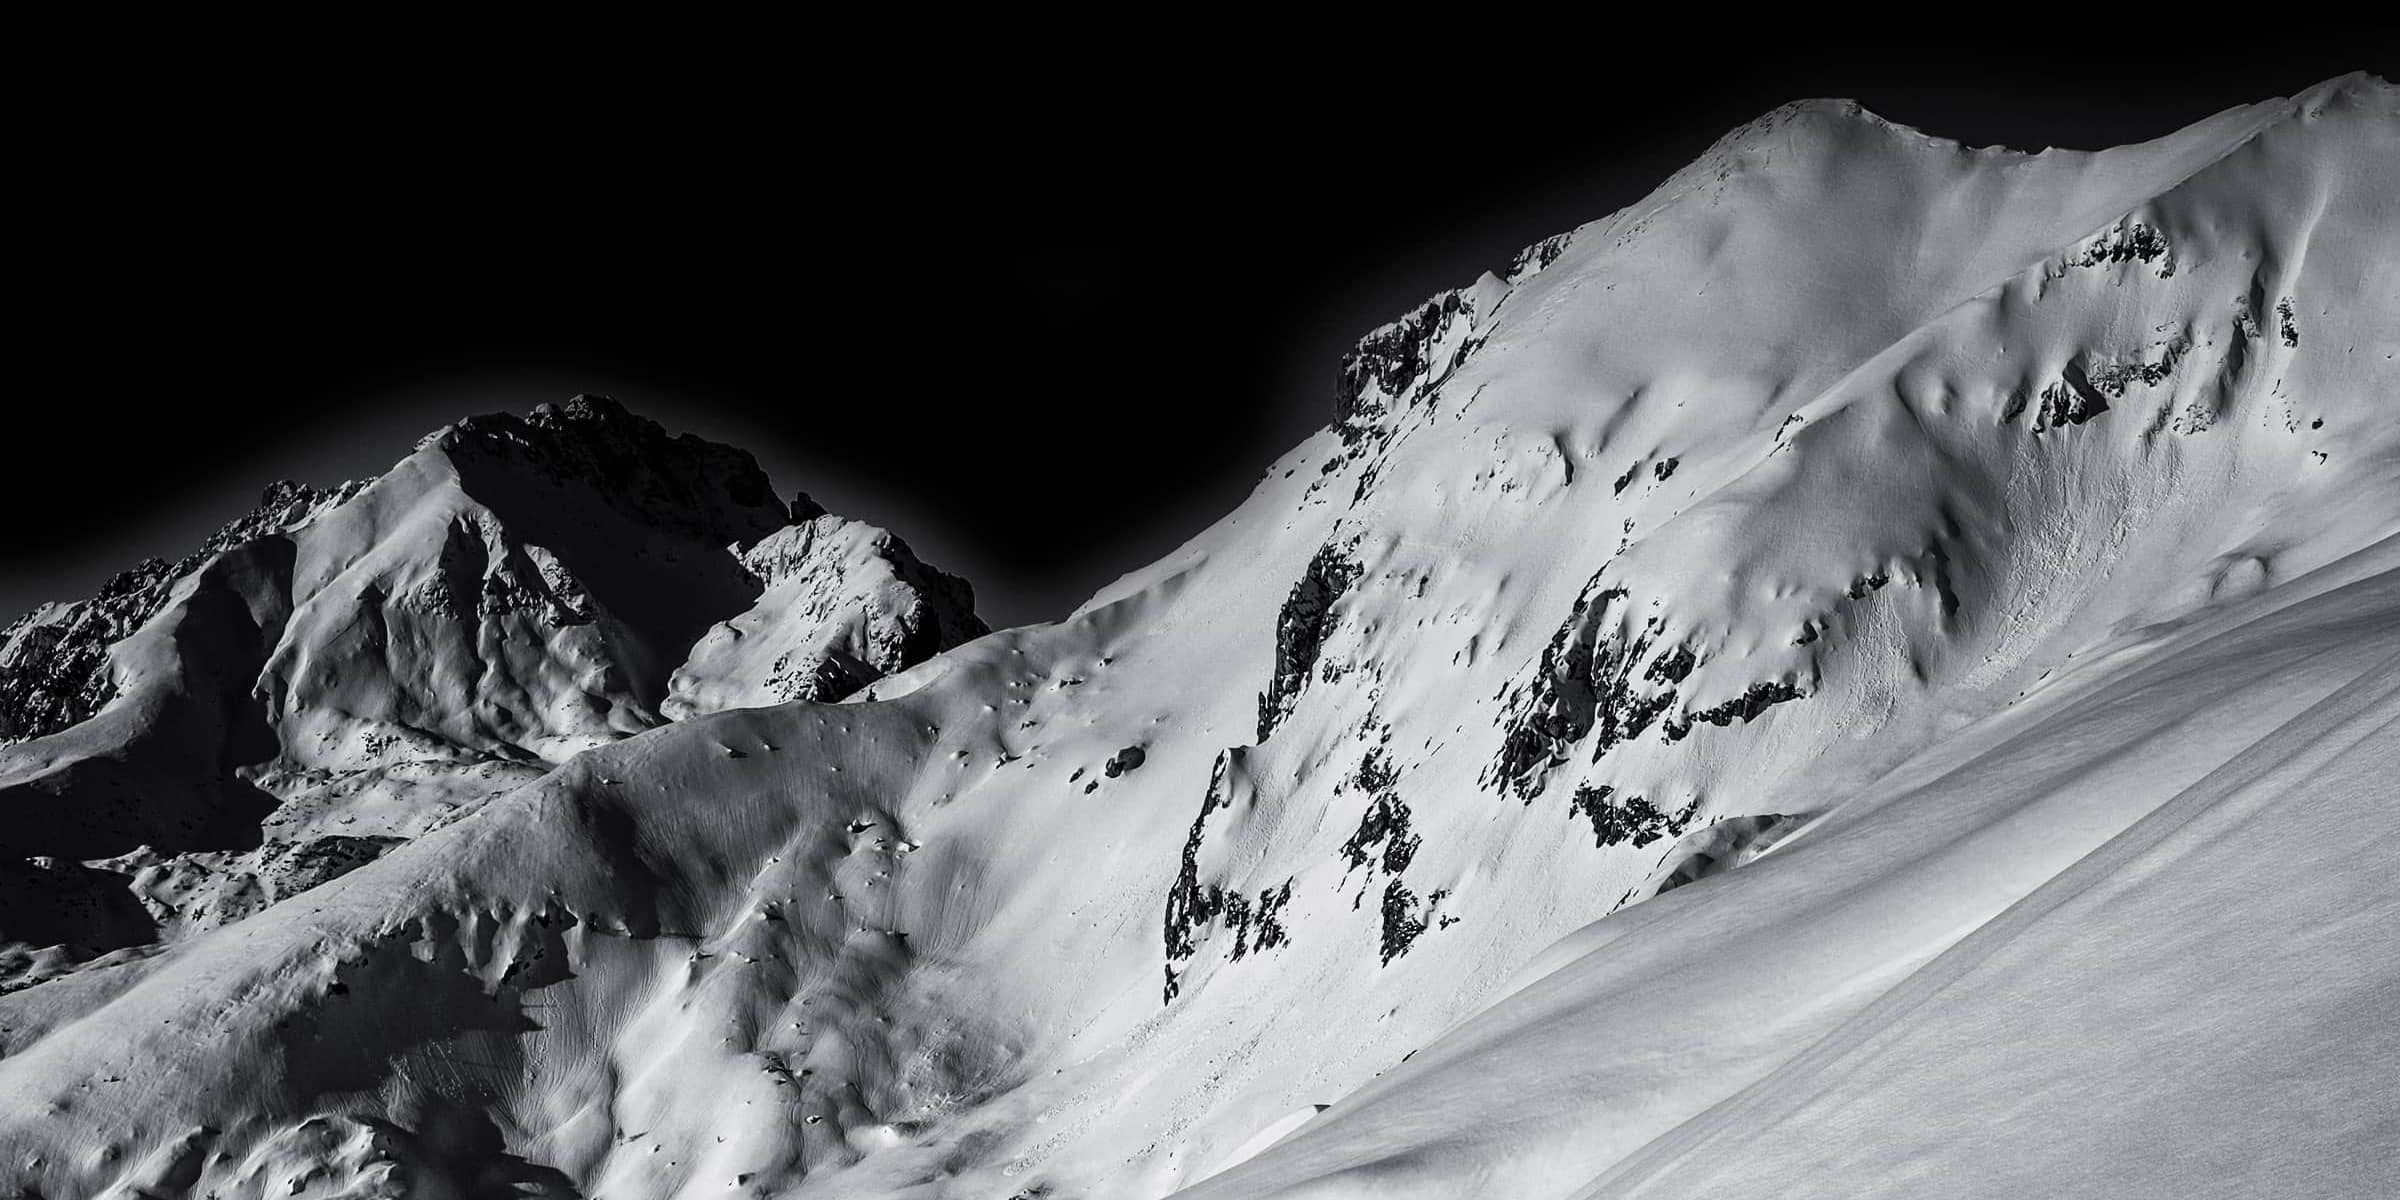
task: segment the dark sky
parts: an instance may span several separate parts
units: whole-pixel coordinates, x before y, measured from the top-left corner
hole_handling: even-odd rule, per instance
[[[1328,419],[1334,363],[1358,334],[1537,241],[1631,203],[1727,129],[1789,98],[1846,95],[1895,120],[1975,144],[2093,148],[2157,136],[2230,105],[2291,93],[2337,73],[2400,64],[2392,38],[2278,33],[2184,47],[2145,36],[1749,50],[1694,39],[1584,43],[1555,30],[1472,51],[1425,33],[1399,45],[1094,65],[1077,51],[1034,56],[819,46],[788,62],[696,42],[661,56],[470,64],[423,58],[367,66],[334,58],[297,74],[129,64],[51,94],[13,155],[16,394],[7,401],[11,453],[0,477],[0,621],[48,597],[77,596],[145,554],[178,555],[281,476],[323,483],[380,472],[425,432],[463,415],[604,391],[669,424],[750,448],[788,490],[897,529],[930,560],[968,576],[995,625],[1056,618],[1116,575],[1155,558],[1237,503],[1273,458]]]

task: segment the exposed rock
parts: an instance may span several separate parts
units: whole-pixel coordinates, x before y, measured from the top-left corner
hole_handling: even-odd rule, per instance
[[[1341,848],[1341,853],[1353,868],[1380,866],[1387,874],[1398,876],[1406,870],[1423,839],[1410,832],[1410,812],[1407,803],[1387,784],[1370,790],[1371,800],[1356,830]]]
[[[1432,892],[1420,910],[1416,896],[1395,877],[1387,884],[1380,906],[1381,925],[1379,951],[1381,963],[1387,966],[1395,959],[1407,953],[1438,917],[1438,908],[1448,893],[1441,891]]]
[[[1355,442],[1375,420],[1410,401],[1456,360],[1441,360],[1438,355],[1454,325],[1463,323],[1468,312],[1463,292],[1445,292],[1411,313],[1370,333],[1342,358],[1335,385],[1335,426],[1346,442]]]
[[[1514,258],[1508,273],[1508,281],[1514,284],[1550,266],[1564,253],[1574,235],[1567,233],[1546,238],[1522,249]]]
[[[2042,405],[2038,412],[2033,431],[2038,434],[2046,430],[2083,424],[2108,411],[2109,405],[2075,370],[2069,377],[2046,385],[2040,394]]]
[[[1212,768],[1211,777],[1183,848],[1179,873],[1168,894],[1164,917],[1164,944],[1167,961],[1164,1000],[1171,1003],[1178,991],[1176,964],[1191,957],[1197,950],[1196,932],[1223,909],[1222,893],[1213,885],[1203,885],[1199,877],[1199,857],[1210,815],[1230,802],[1228,770],[1238,762],[1239,749],[1221,751]]]
[[[1246,749],[1236,748],[1221,752],[1213,766],[1208,789],[1184,843],[1180,869],[1168,895],[1164,915],[1165,968],[1162,1003],[1172,1003],[1182,991],[1182,965],[1197,954],[1207,929],[1213,925],[1234,934],[1227,960],[1238,962],[1248,955],[1289,944],[1290,936],[1282,917],[1291,898],[1292,878],[1253,894],[1202,880],[1200,860],[1210,815],[1233,804]]]
[[[2100,361],[2093,363],[2088,370],[2088,381],[2092,387],[2111,397],[2122,397],[2131,386],[2154,387],[2163,382],[2173,373],[2177,364],[2190,347],[2189,339],[2179,336],[2164,343],[2160,357],[2154,360]]]
[[[2090,245],[2075,264],[2082,267],[2093,267],[2135,261],[2145,263],[2160,262],[2158,278],[2173,277],[2175,264],[2166,239],[2157,229],[2136,220],[2110,230]]]
[[[1325,640],[1334,624],[1333,607],[1359,580],[1362,569],[1351,556],[1353,547],[1328,544],[1317,552],[1279,611],[1276,632],[1274,671],[1267,690],[1259,696],[1257,740],[1264,742],[1289,713],[1310,679]]]
[[[875,526],[821,513],[762,538],[741,554],[741,561],[764,590],[747,610],[709,629],[672,676],[661,712],[672,720],[733,708],[799,701],[828,702],[843,699],[878,680],[983,635],[989,629],[975,613],[969,584],[919,560],[901,538]]]
[[[1627,631],[1627,590],[1602,584],[1602,575],[1596,573],[1544,650],[1531,678],[1511,689],[1502,713],[1503,747],[1484,778],[1526,801],[1540,792],[1551,767],[1566,760],[1572,747],[1597,731],[1594,759],[1645,731],[1676,702],[1677,687],[1697,665],[1697,654],[1687,645],[1672,643],[1652,653],[1665,623],[1654,615],[1635,630]]]
[[[1103,773],[1107,778],[1114,779],[1138,769],[1143,765],[1146,759],[1146,753],[1140,745],[1123,747],[1111,756],[1103,765]]]
[[[1807,694],[1791,683],[1780,681],[1762,681],[1751,685],[1742,695],[1726,702],[1706,709],[1688,712],[1682,720],[1670,720],[1665,729],[1669,737],[1678,740],[1687,735],[1696,722],[1721,727],[1751,720],[1773,705],[1806,698]]]
[[[1671,816],[1659,810],[1642,797],[1631,796],[1615,799],[1615,789],[1608,785],[1585,784],[1578,787],[1571,801],[1570,810],[1585,817],[1592,825],[1596,847],[1602,848],[1629,843],[1636,847],[1645,847],[1662,837],[1680,835],[1696,807],[1691,805]]]

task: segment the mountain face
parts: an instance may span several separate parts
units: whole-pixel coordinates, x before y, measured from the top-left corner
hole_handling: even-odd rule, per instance
[[[2390,815],[2400,730],[2400,89],[2358,75],[2099,154],[1966,149],[1827,100],[1788,105],[1733,133],[1651,196],[1373,331],[1340,365],[1331,425],[1276,463],[1240,509],[1058,623],[982,635],[960,586],[880,532],[776,502],[753,467],[597,403],[453,426],[378,481],[323,496],[282,491],[188,566],[150,568],[9,631],[1,776],[8,932],[29,965],[0,1006],[0,1189],[36,1194],[1098,1197],[1452,1197],[2372,1194],[2399,1155],[2400,896]]]
[[[964,582],[919,562],[900,539],[881,529],[816,511],[805,500],[795,505],[794,522],[743,550],[740,561],[764,589],[748,610],[710,630],[673,675],[662,711],[676,720],[707,712],[796,701],[837,701],[879,679],[989,632],[973,615],[972,592]]]
[[[528,415],[473,418],[435,433],[384,477],[323,492],[287,482],[176,565],[154,560],[110,580],[93,599],[39,609],[0,636],[0,702],[12,741],[0,746],[0,931],[19,986],[98,953],[148,946],[225,924],[346,871],[543,774],[558,762],[695,710],[669,687],[699,673],[718,694],[763,696],[780,684],[767,663],[727,651],[748,625],[775,622],[777,639],[837,657],[840,671],[789,694],[828,701],[982,633],[965,585],[923,564],[883,531],[779,500],[749,454],[665,431],[603,398],[584,397]],[[811,589],[804,605],[788,595],[798,578]]]

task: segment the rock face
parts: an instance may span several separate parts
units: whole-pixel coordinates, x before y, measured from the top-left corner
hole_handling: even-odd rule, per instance
[[[832,701],[989,631],[974,614],[970,585],[921,562],[897,536],[860,522],[822,513],[775,532],[743,551],[739,559],[765,589],[749,610],[710,629],[673,676],[662,711],[671,718],[799,700]]]
[[[906,664],[976,629],[948,585],[886,538],[746,490],[630,489],[629,509],[577,490],[574,453],[517,447],[618,419],[560,415],[491,427],[492,449],[428,449],[314,519],[216,555],[110,655],[113,700],[0,756],[13,843],[0,891],[27,979],[0,1007],[0,1193],[315,1195],[527,1189],[592,1196],[1258,1197],[2375,1194],[2400,1148],[2390,1001],[2400,990],[2389,780],[2400,770],[2400,235],[2400,91],[2362,75],[2100,154],[1966,149],[1828,100],[1788,105],[1733,133],[1640,204],[1556,238],[1368,338],[1342,368],[1334,423],[1287,455],[1239,510],[1058,623],[990,634]]]
[[[0,647],[0,704],[13,740],[0,748],[0,854],[92,863],[171,936],[221,925],[376,856],[585,750],[660,725],[671,678],[713,624],[745,618],[779,640],[852,654],[871,679],[981,634],[966,586],[916,561],[890,534],[813,509],[797,525],[749,454],[666,430],[603,397],[580,397],[529,414],[474,417],[432,434],[386,476],[324,492],[286,483],[177,564],[154,560],[112,579],[92,600],[47,606],[12,625]],[[778,598],[797,572],[813,592],[798,612],[751,608]],[[829,549],[797,569],[787,551],[818,542]],[[719,705],[787,700],[759,687]],[[0,925],[0,941],[41,937]]]
[[[1257,740],[1264,741],[1292,709],[1317,667],[1323,643],[1334,622],[1333,605],[1356,583],[1360,571],[1348,548],[1328,545],[1318,552],[1290,593],[1278,615],[1275,634],[1275,665],[1266,691],[1260,695]]]

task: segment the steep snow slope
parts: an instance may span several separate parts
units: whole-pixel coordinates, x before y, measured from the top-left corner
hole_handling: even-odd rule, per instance
[[[2378,834],[2400,648],[2400,342],[2400,94],[2360,76],[2098,155],[1965,150],[1830,101],[1791,105],[1733,134],[1649,199],[1376,331],[1343,366],[1335,425],[1279,462],[1239,511],[1058,624],[991,635],[874,683],[858,701],[723,711],[601,746],[356,871],[162,953],[0,996],[1,1185],[60,1195],[124,1188],[312,1196],[511,1185],[588,1195],[1387,1196],[2030,1191],[2106,1177],[2127,1193],[2241,1192],[2288,1176],[2339,1193],[2388,1160],[2396,1114],[2388,1097],[2392,840]],[[694,663],[757,665],[819,641],[735,617],[756,652],[705,647]],[[689,667],[695,709],[760,698]],[[2160,1138],[2220,1143],[2174,1164]]]
[[[980,633],[964,586],[918,563],[883,532],[804,508],[799,527],[747,453],[666,432],[604,399],[585,397],[531,415],[476,417],[431,435],[387,475],[324,494],[286,483],[181,564],[146,563],[83,603],[50,606],[13,626],[0,655],[0,684],[24,741],[0,746],[0,886],[39,880],[80,894],[134,892],[142,909],[95,897],[110,916],[89,929],[19,933],[20,918],[40,924],[46,902],[0,903],[0,937],[92,951],[145,943],[235,918],[347,869],[582,750],[658,725],[670,675],[713,622],[753,619],[752,604],[788,605],[762,584],[792,571],[759,556],[822,527],[851,551],[810,564],[806,576],[824,596],[784,621],[783,638],[837,644],[893,630],[854,661],[857,685]],[[723,689],[765,684],[765,665],[734,661],[716,672]]]
[[[2373,878],[2394,864],[2388,839],[2375,832],[2400,755],[2400,538],[2186,627],[2131,635],[1895,769],[1828,797],[1825,815],[1747,867],[1659,897],[1566,938],[1528,966],[1495,1002],[1277,1147],[1190,1195],[1790,1195],[1794,1179],[1837,1180],[1842,1195],[2025,1195],[2072,1180],[2110,1195],[2369,1194],[2400,1147],[2400,1113],[2378,1078],[2400,1047],[2387,1028],[2400,900]]]

